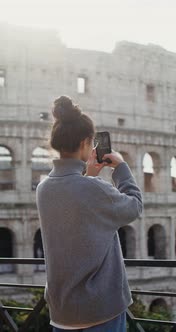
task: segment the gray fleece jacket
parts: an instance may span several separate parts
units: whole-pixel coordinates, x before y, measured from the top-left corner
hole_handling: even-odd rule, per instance
[[[81,326],[109,320],[126,310],[133,302],[129,286],[117,229],[133,221],[141,215],[143,207],[142,194],[126,161],[121,163],[113,170],[112,177],[115,186],[105,181],[101,177],[83,176],[82,173],[86,165],[84,161],[70,158],[68,159],[53,159],[53,168],[46,178],[39,183],[36,192],[36,200],[39,217],[46,264],[46,270],[47,280],[45,290],[45,298],[49,307],[50,317],[53,322],[60,324],[74,326]]]

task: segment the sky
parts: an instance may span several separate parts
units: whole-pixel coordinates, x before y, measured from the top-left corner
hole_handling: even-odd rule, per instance
[[[6,22],[18,25],[28,26],[53,29],[57,30],[63,42],[69,47],[99,50],[109,52],[113,50],[116,42],[124,40],[145,44],[151,43],[159,45],[171,51],[176,52],[176,40],[175,36],[176,28],[176,0],[81,0],[0,0],[0,22]]]

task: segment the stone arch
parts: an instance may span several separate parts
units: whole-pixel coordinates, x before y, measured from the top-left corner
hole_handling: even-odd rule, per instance
[[[34,150],[33,149],[31,161],[32,163],[32,190],[35,190],[38,184],[43,178],[47,176],[47,175],[50,171],[52,167],[51,166],[51,162],[50,155],[49,151],[45,148],[37,146]]]
[[[172,188],[172,192],[176,192],[176,158],[174,155],[171,159],[170,163],[171,171],[171,178]]]
[[[149,310],[151,312],[155,312],[155,313],[163,311],[168,311],[168,306],[166,301],[162,298],[157,298],[153,300],[150,305]]]
[[[134,258],[135,258],[136,248],[136,237],[134,228],[130,226],[123,226],[125,227],[121,227],[118,231],[121,245],[123,256],[125,258],[129,258],[127,259]]]
[[[39,228],[35,233],[34,237],[33,246],[33,252],[34,258],[44,258],[44,252],[43,247],[41,234],[41,230]],[[40,264],[36,264],[35,267],[35,271],[43,271],[45,270],[45,266]]]
[[[12,232],[9,228],[5,227],[0,227],[0,257],[4,257],[11,258],[13,257],[14,249],[13,233]],[[0,273],[9,273],[14,272],[14,265],[8,263],[6,264],[1,264],[0,267]]]
[[[147,192],[154,192],[159,191],[159,180],[160,162],[160,158],[158,154],[154,152],[146,152],[143,157],[143,164],[144,182],[144,191]]]
[[[153,258],[156,259],[165,259],[166,257],[166,233],[164,227],[158,224],[154,224],[156,225],[151,226],[148,231],[147,243],[148,251],[148,256]]]
[[[2,191],[7,190],[11,190],[15,189],[14,172],[14,161],[13,154],[12,150],[8,147],[4,145],[0,145],[0,190]]]

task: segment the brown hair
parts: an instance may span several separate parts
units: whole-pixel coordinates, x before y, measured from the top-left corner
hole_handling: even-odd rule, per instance
[[[93,122],[91,118],[81,111],[79,105],[73,103],[70,97],[66,96],[61,96],[54,101],[54,105],[52,109],[52,113],[55,119],[51,132],[50,142],[50,146],[54,149],[59,152],[65,151],[66,152],[75,152],[79,149],[81,141],[87,138],[92,139],[95,134],[95,130]]]

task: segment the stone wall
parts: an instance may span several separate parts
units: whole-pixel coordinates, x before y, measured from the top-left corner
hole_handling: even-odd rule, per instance
[[[175,236],[176,214],[175,197],[176,193],[172,191],[172,184],[170,172],[170,162],[172,157],[176,155],[176,123],[175,119],[176,99],[176,54],[169,52],[162,48],[154,45],[141,45],[125,42],[118,43],[112,53],[67,48],[54,31],[45,31],[0,25],[0,75],[4,77],[5,83],[0,88],[0,146],[6,147],[11,153],[13,161],[13,167],[14,189],[1,191],[0,214],[0,227],[10,229],[12,236],[14,257],[34,257],[34,238],[39,226],[35,197],[35,190],[32,190],[32,152],[37,147],[42,147],[49,150],[48,141],[52,122],[51,107],[54,98],[62,94],[66,94],[72,97],[95,122],[97,130],[108,130],[111,136],[112,148],[121,152],[131,169],[143,193],[144,199],[144,211],[141,218],[128,225],[125,231],[128,239],[133,239],[134,245],[126,250],[135,258],[150,258],[148,254],[148,231],[153,226],[160,227],[165,246],[164,256],[168,259],[175,259]],[[156,289],[156,284],[160,289],[175,290],[173,281],[176,275],[175,269],[163,269],[127,268],[130,284],[135,288],[139,286],[144,289]],[[38,283],[45,282],[45,272],[37,271],[32,266],[18,265],[13,273],[0,273],[0,281],[13,282],[21,282]],[[153,158],[155,172],[153,176],[154,192],[145,192],[143,165],[143,158],[147,151]],[[77,80],[79,76],[85,79],[85,93],[79,93],[77,89]],[[106,180],[111,181],[111,170],[104,170],[100,173]],[[40,120],[40,113],[46,113],[46,120]],[[152,298],[148,297],[147,304],[151,303]],[[56,155],[54,151],[50,151],[52,157]]]

